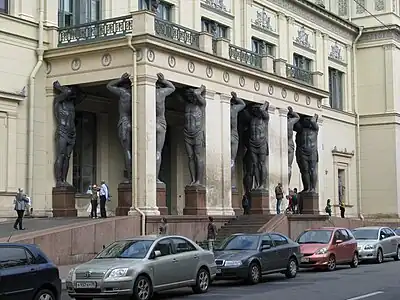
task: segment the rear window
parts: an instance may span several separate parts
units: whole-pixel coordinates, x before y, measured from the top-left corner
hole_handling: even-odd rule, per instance
[[[300,244],[328,244],[331,239],[332,234],[333,230],[311,230],[303,232],[297,239],[296,242]]]

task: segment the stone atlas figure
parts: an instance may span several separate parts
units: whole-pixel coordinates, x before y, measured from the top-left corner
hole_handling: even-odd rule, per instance
[[[268,114],[269,102],[267,101],[261,105],[257,104],[253,105],[251,111],[250,131],[249,148],[251,156],[251,160],[253,165],[256,184],[256,189],[261,190],[266,188],[266,183],[268,171],[267,168],[267,158],[269,154],[268,141],[268,134],[269,112]]]
[[[110,92],[119,97],[118,109],[119,111],[119,118],[117,126],[118,128],[118,136],[124,152],[125,168],[127,172],[127,182],[131,182],[132,178],[132,129],[131,104],[132,100],[131,95],[131,82],[129,73],[124,73],[121,78],[110,81],[107,85],[107,88]]]
[[[165,79],[162,73],[157,74],[158,79],[156,83],[156,166],[157,182],[161,184],[161,180],[159,178],[159,173],[162,160],[162,150],[164,145],[167,128],[167,124],[165,114],[165,101],[166,97],[172,94],[175,90],[175,86],[170,82]]]
[[[236,92],[231,92],[230,111],[231,134],[231,168],[232,186],[236,188],[235,171],[235,163],[238,150],[239,143],[238,122],[238,115],[246,106],[245,102],[242,99],[238,98]]]
[[[295,124],[300,120],[300,116],[294,111],[292,107],[288,107],[287,121],[287,125],[288,145],[288,182],[290,183],[292,172],[292,166],[294,158],[295,147],[293,137],[293,133],[294,133],[293,129]]]
[[[202,154],[205,145],[204,132],[204,113],[206,104],[205,97],[206,87],[203,85],[195,89],[191,88],[187,90],[185,100],[186,101],[184,119],[184,136],[185,146],[189,161],[189,168],[191,179],[190,185],[200,185],[203,178],[204,169],[203,152]]]
[[[296,137],[296,158],[301,175],[303,186],[303,192],[315,192],[318,178],[318,171],[317,167],[318,161],[318,143],[317,141],[319,128],[318,123],[318,115],[316,114],[312,117],[308,116],[302,117],[295,125],[293,130],[297,132]]]
[[[56,94],[54,98],[53,108],[56,121],[55,141],[56,145],[56,155],[54,167],[54,173],[56,181],[56,187],[67,186],[72,186],[66,181],[69,168],[70,157],[76,142],[75,111],[75,106],[83,100],[80,96],[79,90],[75,87],[62,86],[57,80],[52,84]]]
[[[250,127],[251,115],[249,111],[248,107],[242,111],[239,118],[241,126],[242,131],[241,132],[241,139],[243,143],[244,147],[243,164],[243,184],[245,193],[250,200],[251,198],[250,192],[253,187],[254,177],[254,170],[252,162],[249,142],[250,136]]]

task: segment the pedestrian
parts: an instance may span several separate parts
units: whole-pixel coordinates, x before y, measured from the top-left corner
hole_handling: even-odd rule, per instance
[[[106,202],[109,198],[109,190],[107,185],[103,179],[101,182],[101,184],[99,193],[100,197],[100,212],[101,218],[107,218],[106,207]]]
[[[330,217],[331,217],[332,209],[331,205],[331,201],[332,200],[328,199],[326,204],[325,211],[329,216]]]
[[[276,210],[277,214],[280,214],[281,212],[281,205],[283,197],[283,192],[282,185],[283,184],[279,183],[278,184],[275,188],[276,203]]]
[[[91,218],[95,219],[96,217],[97,219],[97,211],[99,195],[99,190],[96,184],[95,183],[92,187],[91,192]]]
[[[14,200],[14,209],[17,213],[17,218],[13,226],[15,230],[26,230],[23,226],[23,221],[24,213],[29,202],[29,200],[25,194],[24,193],[22,188],[19,188]]]
[[[298,200],[298,192],[297,188],[294,188],[293,191],[292,198],[292,202],[293,212],[294,214],[298,214],[299,212],[298,203],[299,205]]]
[[[161,226],[159,228],[159,234],[162,235],[167,235],[168,229],[168,222],[166,218],[164,216],[161,220]]]
[[[214,250],[214,245],[216,237],[217,231],[216,224],[215,226],[213,217],[210,216],[208,219],[209,219],[208,227],[207,228],[207,232],[208,248],[211,252],[212,251]]]
[[[244,194],[242,198],[242,202],[243,212],[244,215],[249,215],[250,209],[250,205],[249,200],[246,194]]]
[[[339,205],[341,218],[345,218],[345,205],[343,201],[339,201]]]

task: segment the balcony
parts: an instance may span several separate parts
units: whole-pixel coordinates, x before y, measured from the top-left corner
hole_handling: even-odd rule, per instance
[[[292,79],[303,82],[310,85],[313,85],[313,76],[312,72],[305,70],[289,64],[286,64],[286,77]]]
[[[255,68],[262,69],[262,56],[256,53],[249,50],[232,45],[230,45],[229,48],[229,58],[242,64],[244,64]]]

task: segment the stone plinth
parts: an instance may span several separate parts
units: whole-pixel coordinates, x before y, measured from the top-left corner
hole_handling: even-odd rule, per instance
[[[75,197],[76,189],[72,186],[64,186],[62,187],[53,187],[52,192],[52,197],[53,217],[77,217],[77,211],[75,205]]]
[[[132,205],[132,184],[130,183],[120,183],[118,186],[118,205],[116,209],[116,216],[127,216],[130,209]]]
[[[158,209],[159,209],[160,215],[168,215],[168,209],[166,203],[166,187],[165,183],[160,182],[158,183],[157,184],[156,201]]]
[[[206,205],[206,190],[205,186],[201,185],[196,185],[190,186],[190,185],[185,187],[185,207],[183,210],[183,214],[186,215],[205,215],[207,214]]]
[[[251,214],[270,214],[271,212],[269,201],[269,191],[267,190],[253,190],[250,192],[251,206],[251,211],[250,209]]]
[[[234,211],[235,215],[241,215],[243,211],[242,206],[242,200],[240,196],[238,191],[237,190],[232,188],[232,208]]]
[[[318,193],[303,192],[298,195],[300,195],[301,209],[301,214],[310,214],[315,215],[319,214],[319,197]]]

